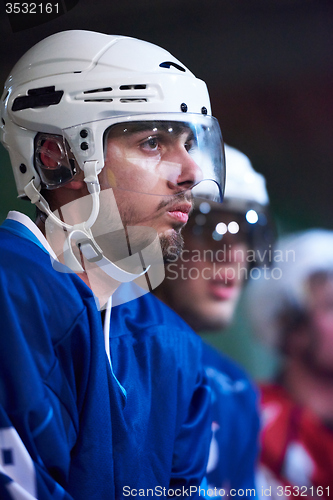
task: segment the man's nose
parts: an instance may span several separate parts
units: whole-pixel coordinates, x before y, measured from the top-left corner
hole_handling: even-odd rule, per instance
[[[191,155],[183,146],[179,146],[173,155],[172,162],[177,162],[178,166],[179,164],[178,174],[174,182],[169,182],[171,188],[178,191],[182,191],[190,189],[199,182],[203,179],[203,174],[201,169],[195,160],[194,156]]]

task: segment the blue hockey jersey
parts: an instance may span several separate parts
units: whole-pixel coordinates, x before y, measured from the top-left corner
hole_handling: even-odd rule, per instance
[[[118,384],[111,376],[105,351],[101,319],[96,307],[94,296],[86,285],[76,275],[56,272],[51,265],[50,257],[30,231],[19,222],[7,220],[0,229],[0,310],[1,324],[0,347],[0,398],[1,472],[14,480],[12,485],[8,479],[5,490],[13,492],[18,484],[34,497],[42,499],[57,498],[82,498],[98,499],[115,497],[111,416],[121,402]]]
[[[152,488],[167,484],[170,476],[170,489],[188,488],[192,485],[198,487],[204,474],[210,439],[209,413],[210,391],[202,370],[202,341],[182,319],[152,294],[147,294],[137,299],[113,308],[111,318],[110,345],[111,358],[114,372],[127,393],[127,400],[122,417],[122,421],[117,424],[118,432],[114,439],[118,457],[115,466],[116,475],[125,484],[127,472],[126,467],[131,466],[131,477],[128,486],[136,489],[138,484],[143,488]]]
[[[210,488],[216,488],[217,493],[221,488],[222,496],[233,496],[233,498],[255,497],[255,473],[257,464],[259,448],[259,430],[258,397],[257,390],[245,372],[233,361],[204,342],[203,356],[204,364],[212,392],[212,404],[213,420],[212,429],[213,433],[207,470],[208,484]]]
[[[2,324],[0,342],[0,498],[29,498],[20,495],[20,487],[34,499],[120,499],[150,489],[157,496],[164,496],[168,488],[182,488],[183,496],[187,496],[186,488],[199,485],[204,474],[209,444],[209,391],[201,370],[201,343],[161,302],[149,295],[112,309],[110,348],[112,371],[105,352],[101,318],[91,290],[74,274],[56,272],[51,265],[49,255],[30,230],[17,221],[7,221],[0,229],[0,307]]]

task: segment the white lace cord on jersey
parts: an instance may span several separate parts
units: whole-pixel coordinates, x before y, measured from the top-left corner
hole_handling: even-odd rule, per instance
[[[106,305],[104,323],[103,327],[104,335],[104,340],[106,353],[110,364],[111,370],[112,370],[111,360],[110,355],[110,324],[111,318],[112,300],[112,296],[110,296],[108,300]]]
[[[110,296],[106,304],[104,322],[103,326],[104,338],[105,348],[106,352],[109,362],[112,375],[117,383],[122,393],[124,403],[126,402],[127,394],[126,390],[121,384],[117,378],[113,370],[111,357],[110,350],[110,334],[111,322],[112,300],[112,296]]]
[[[92,206],[91,213],[87,221],[74,225],[67,224],[59,219],[51,210],[47,202],[36,187],[33,178],[24,190],[30,201],[42,211],[48,215],[55,224],[66,230],[69,234],[64,243],[64,253],[65,265],[75,272],[80,273],[85,272],[73,251],[72,244],[72,240],[76,241],[80,249],[89,262],[94,262],[110,277],[119,282],[129,282],[138,278],[144,274],[149,270],[150,265],[140,273],[136,274],[126,271],[105,257],[94,239],[90,229],[95,222],[98,216],[100,205],[99,199],[100,187],[98,179],[97,166],[97,160],[85,162],[84,167],[84,179],[89,193],[92,197]],[[140,267],[140,258],[138,254],[130,256],[131,264]],[[128,258],[119,262],[127,262]]]

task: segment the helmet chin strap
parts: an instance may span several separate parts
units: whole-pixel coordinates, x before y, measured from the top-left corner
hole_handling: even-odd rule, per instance
[[[97,244],[92,234],[91,229],[98,216],[100,207],[100,202],[99,198],[100,188],[97,171],[97,161],[87,161],[84,165],[84,180],[87,186],[88,191],[92,198],[92,207],[90,215],[87,221],[78,224],[72,225],[67,224],[59,219],[51,210],[48,203],[36,187],[33,178],[24,189],[25,193],[33,204],[35,204],[42,212],[46,213],[55,224],[68,232],[69,234],[64,243],[64,261],[66,266],[76,273],[83,273],[84,270],[73,251],[72,242],[74,241],[84,256],[90,263],[94,263],[104,271],[108,276],[117,281],[123,283],[130,282],[138,278],[143,275],[149,270],[150,265],[140,273],[137,274],[126,271],[105,257],[102,250]],[[129,265],[142,268],[142,264],[138,253],[137,253],[119,261],[119,264]]]

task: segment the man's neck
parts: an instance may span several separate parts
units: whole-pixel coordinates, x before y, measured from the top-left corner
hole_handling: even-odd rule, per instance
[[[45,236],[45,220],[42,215],[38,215],[35,221],[36,226],[37,226],[44,236]]]

